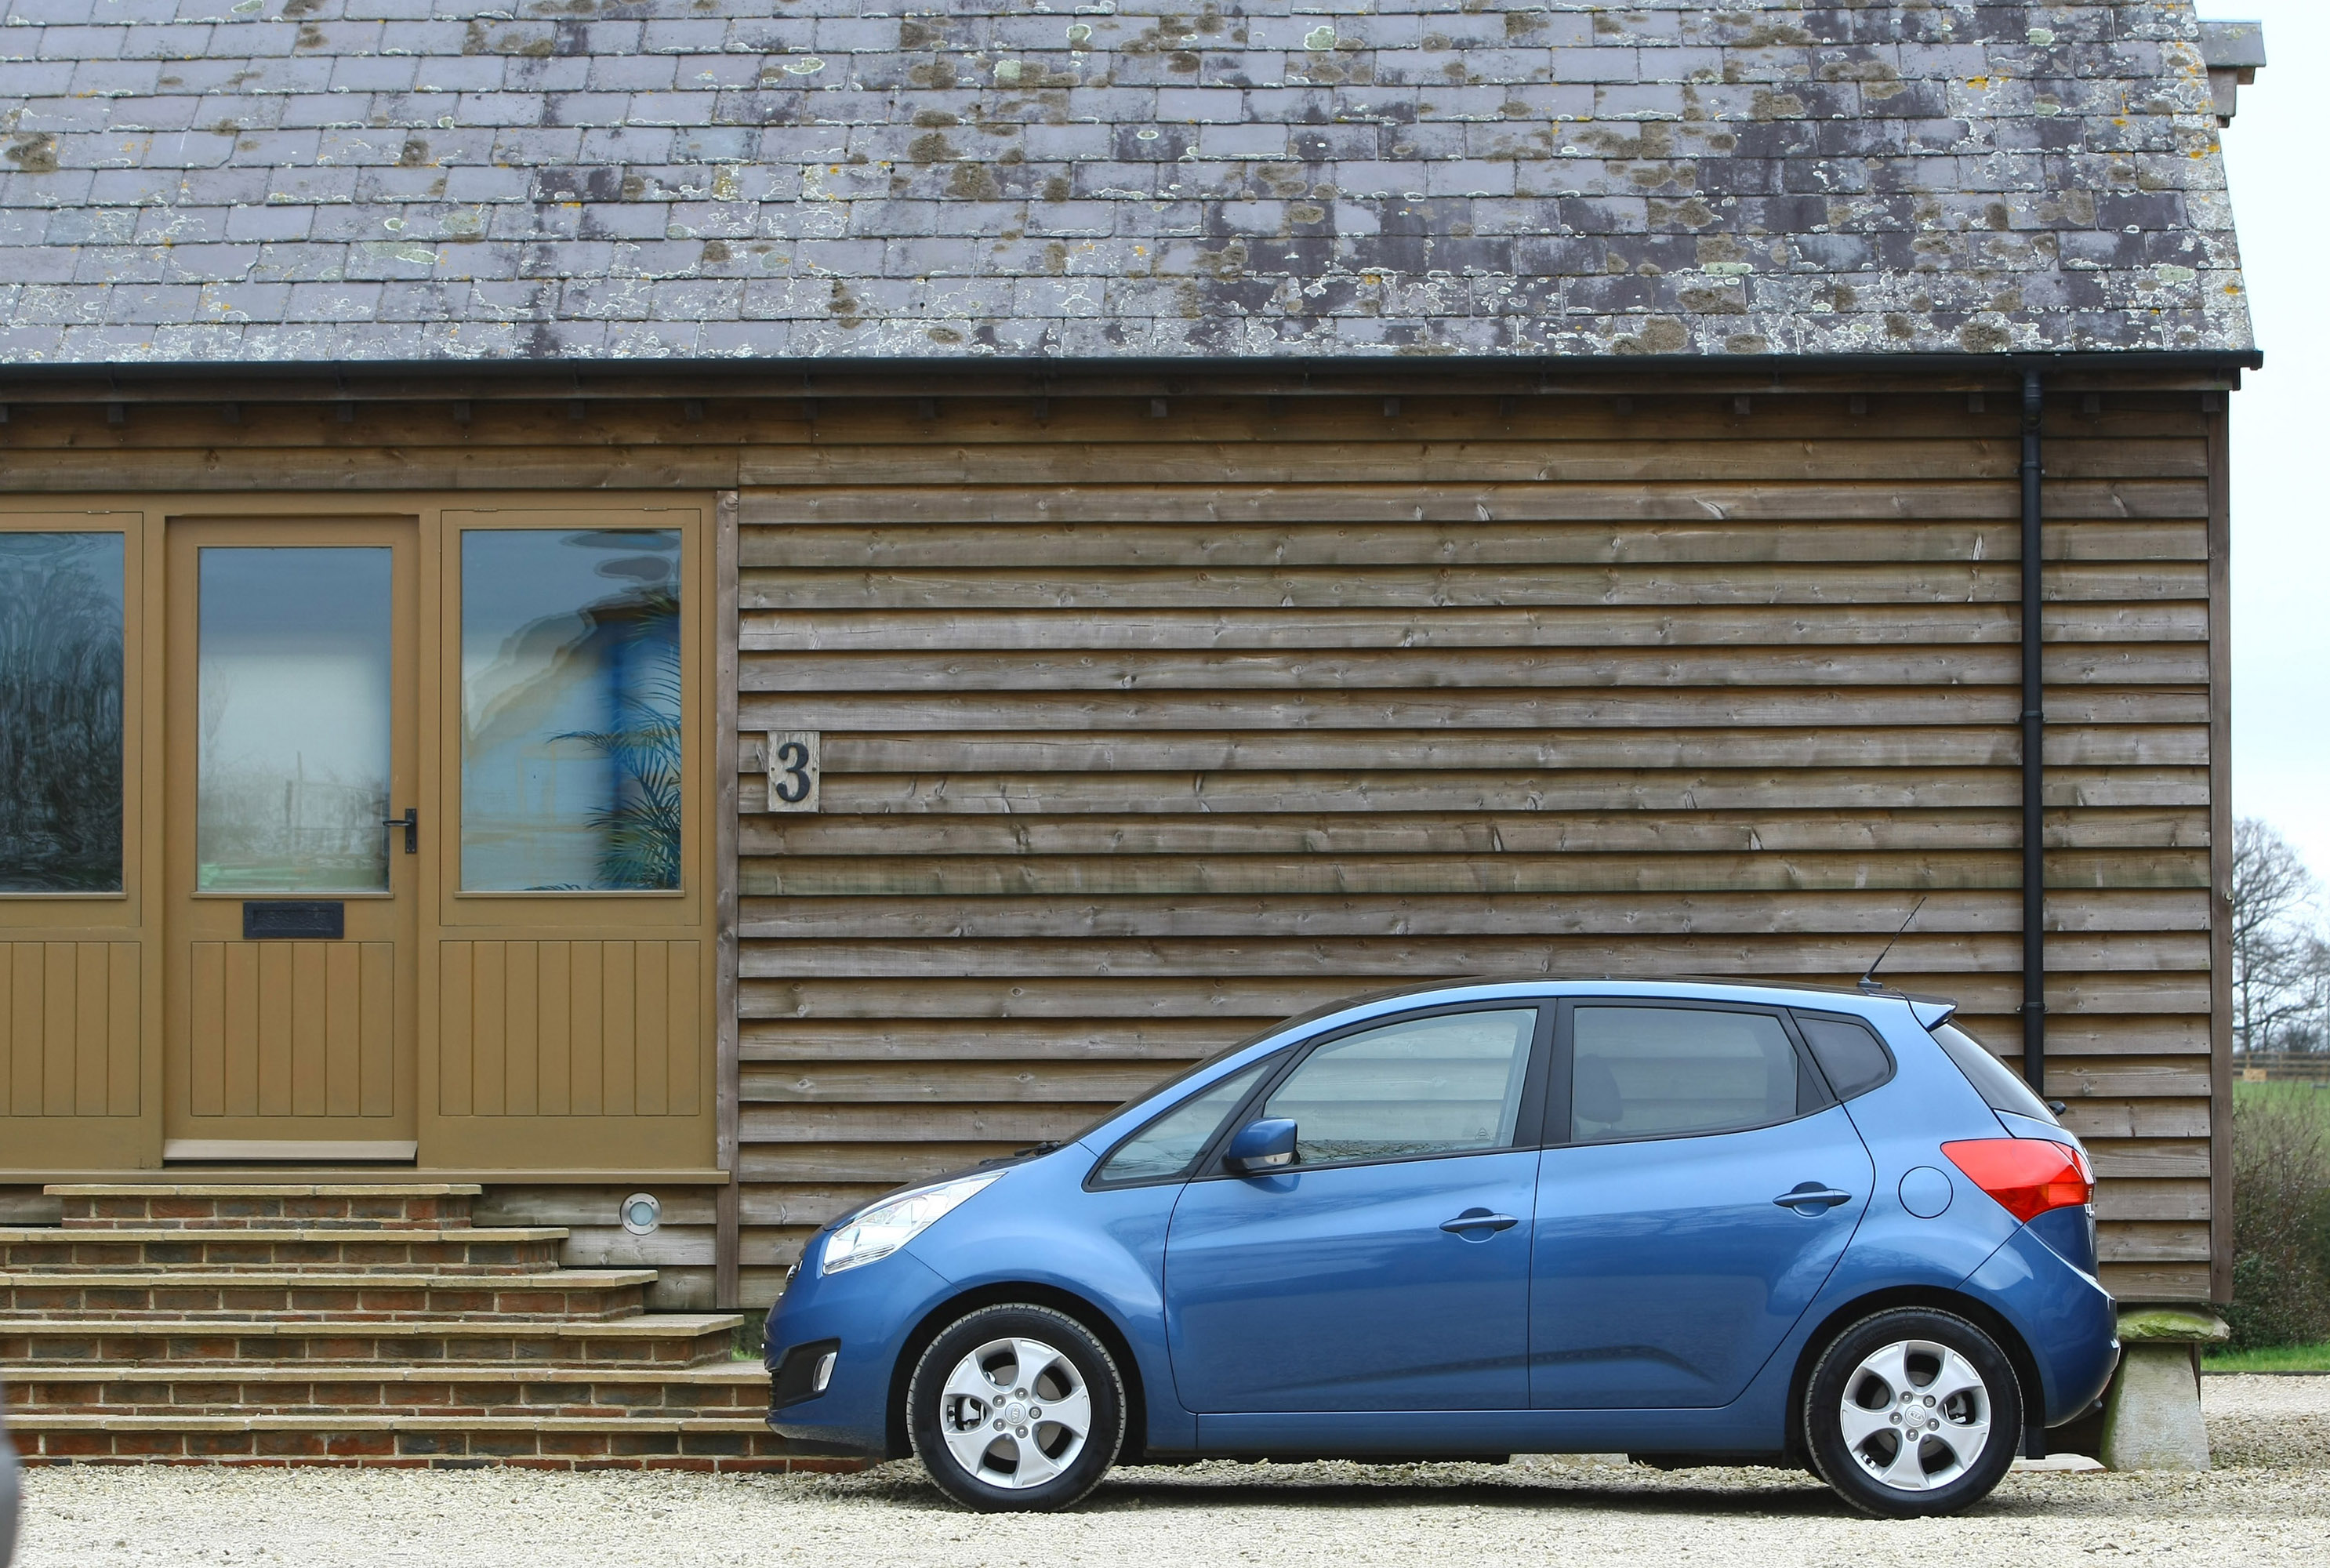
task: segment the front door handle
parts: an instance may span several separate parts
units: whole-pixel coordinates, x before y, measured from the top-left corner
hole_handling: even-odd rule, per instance
[[[404,835],[403,852],[407,855],[417,855],[419,821],[417,808],[409,806],[402,817],[383,818],[382,823],[384,829],[403,828]]]
[[[1853,1200],[1853,1195],[1807,1181],[1772,1200],[1776,1205],[1794,1209],[1800,1214],[1816,1214]]]
[[[1441,1224],[1439,1228],[1445,1232],[1460,1234],[1475,1231],[1501,1232],[1511,1228],[1519,1223],[1515,1217],[1476,1208]]]

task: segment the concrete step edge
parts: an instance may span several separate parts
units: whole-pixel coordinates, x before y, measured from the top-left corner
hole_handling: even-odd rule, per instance
[[[10,1417],[12,1428],[24,1432],[86,1431],[588,1431],[608,1430],[695,1432],[769,1432],[765,1419],[756,1417],[598,1416],[594,1417],[430,1416],[423,1415],[365,1416],[317,1412],[304,1415],[162,1416],[27,1414]]]
[[[121,1227],[116,1228],[0,1227],[0,1246],[24,1244],[107,1245],[270,1242],[276,1243],[310,1242],[367,1245],[505,1243],[565,1240],[571,1233],[569,1227],[462,1227],[448,1230],[356,1228],[295,1223],[229,1227]]]
[[[534,1364],[497,1362],[423,1365],[319,1362],[224,1364],[195,1367],[38,1363],[15,1361],[0,1369],[0,1386],[22,1388],[33,1383],[85,1384],[267,1383],[400,1384],[431,1382],[500,1383],[591,1381],[702,1384],[766,1384],[768,1373],[760,1362],[712,1363],[668,1368],[630,1364],[580,1363],[547,1367]]]
[[[367,1285],[376,1287],[414,1287],[434,1285],[475,1288],[481,1282],[511,1289],[610,1289],[653,1283],[658,1276],[655,1269],[559,1268],[548,1270],[493,1275],[456,1275],[406,1271],[339,1273],[277,1269],[222,1267],[201,1270],[175,1269],[0,1272],[0,1288],[50,1286],[147,1286],[242,1284],[255,1288],[279,1285]]]
[[[184,1183],[151,1184],[65,1183],[45,1185],[42,1190],[47,1195],[61,1197],[216,1198],[409,1197],[479,1196],[483,1185],[472,1183],[320,1184]]]
[[[361,1337],[367,1330],[379,1330],[401,1337],[519,1336],[658,1337],[685,1338],[733,1330],[744,1320],[740,1314],[688,1315],[648,1313],[617,1319],[421,1318],[354,1321],[326,1318],[237,1320],[215,1318],[0,1318],[0,1333],[57,1337],[98,1335],[153,1337],[177,1333],[216,1338],[223,1330],[244,1337]]]

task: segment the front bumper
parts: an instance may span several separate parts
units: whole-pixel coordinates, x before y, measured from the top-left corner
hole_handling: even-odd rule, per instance
[[[889,1408],[898,1359],[909,1333],[950,1289],[945,1280],[908,1252],[899,1252],[829,1278],[803,1270],[768,1318],[765,1359],[772,1372],[772,1402],[784,1402],[769,1412],[769,1424],[778,1435],[823,1452],[883,1456],[889,1450]],[[835,1351],[834,1367],[823,1393],[808,1392],[803,1373],[828,1346]],[[789,1352],[818,1346],[817,1355],[788,1359]]]

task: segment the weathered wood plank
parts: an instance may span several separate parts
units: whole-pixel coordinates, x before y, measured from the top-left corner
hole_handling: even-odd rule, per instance
[[[1519,774],[1488,770],[1269,771],[826,775],[820,812],[842,815],[997,813],[1019,816],[1090,812],[1283,813],[1738,809],[1785,797],[1793,809],[1850,810],[2005,807],[2020,800],[2020,773],[2003,769],[1601,770],[1579,768]],[[2053,770],[2045,794],[2050,807],[2203,806],[2208,799],[2205,769],[2126,768]],[[762,809],[765,785],[741,792],[743,810]]]
[[[1287,690],[1217,694],[1204,690],[1138,694],[985,692],[746,693],[740,703],[739,724],[750,730],[906,731],[1198,729],[1520,728],[1532,730],[1568,727],[1702,728],[1725,718],[1740,726],[2005,724],[2020,713],[2018,689],[2011,685],[1927,686],[1472,689],[1455,693]],[[2050,715],[2066,723],[2193,724],[2205,722],[2205,687],[2164,689],[2052,687],[2047,695]]]
[[[1670,849],[1633,855],[1575,853],[1545,855],[1487,850],[1470,857],[1238,855],[984,857],[918,855],[756,858],[744,863],[740,881],[746,898],[827,901],[925,897],[981,900],[1018,895],[1051,899],[1261,895],[1276,897],[1623,893],[1638,900],[1712,892],[1787,893],[1808,901],[1854,890],[1914,896],[1944,889],[2019,889],[2020,862],[2010,854],[1687,854]],[[2064,921],[2077,922],[2083,889],[2202,888],[2206,851],[2130,855],[2065,853],[2049,859],[2066,891],[2050,899],[2065,906]]]
[[[1539,647],[1780,647],[1836,644],[1858,647],[2018,643],[2021,625],[2014,606],[1994,603],[1871,607],[1711,607],[1681,616],[1667,609],[1478,607],[1426,610],[1312,609],[1295,613],[1257,610],[1139,610],[1093,618],[1075,611],[919,610],[760,610],[744,618],[740,643],[745,653],[880,652],[1037,649],[1501,648]],[[2183,603],[2100,604],[2048,607],[2043,635],[2052,643],[2196,642],[2207,637],[2205,606]]]
[[[1367,976],[1147,975],[1126,978],[1080,974],[959,978],[882,978],[880,983],[810,976],[748,976],[740,987],[740,1013],[744,1019],[967,1019],[1074,1018],[1101,1020],[1221,1018],[1239,1020],[1249,1030],[1373,988]],[[2151,971],[2048,976],[2050,1010],[2066,1013],[2207,1014],[2206,973]],[[1886,974],[1903,988],[1954,997],[1973,1013],[2008,1013],[2020,1000],[2020,977],[2012,962],[1996,968],[1919,962],[1914,951],[1888,959]],[[1790,985],[1851,986],[1860,970],[1849,964],[1831,970],[1769,971]],[[1678,972],[1673,966],[1630,954],[1626,971],[1655,978]],[[1418,984],[1463,973],[1419,968],[1403,978]],[[2202,1132],[2174,1127],[2147,1132],[2148,1136],[2199,1136],[2205,1133],[2205,1101]],[[1851,955],[1865,965],[1865,947]]]
[[[1577,482],[1358,482],[1325,474],[1313,482],[1295,485],[1109,483],[1022,487],[990,483],[927,486],[886,484],[748,489],[742,494],[743,524],[754,531],[843,525],[1144,523],[1179,518],[1247,528],[1293,523],[1538,522],[1768,524],[1886,519],[1897,522],[2020,521],[2020,490],[1988,478],[1838,478],[1817,484],[1748,485],[1655,479],[1615,485]],[[2092,546],[2081,535],[2091,524],[2164,520],[2204,523],[2209,514],[2205,479],[2117,479],[2049,482],[2045,545],[2050,559],[2074,559]],[[2019,527],[2004,547],[2019,553]],[[781,543],[762,540],[757,548],[782,550]]]
[[[1425,936],[1312,940],[1094,939],[1056,942],[955,940],[936,943],[802,939],[743,943],[739,973],[751,979],[1036,979],[1065,975],[1103,977],[1336,977],[1354,985],[1461,976],[1565,978],[1586,974],[1830,976],[1869,962],[1869,944],[1816,933],[1762,938],[1726,933],[1511,939]],[[2206,938],[2193,934],[2107,935],[2061,933],[2047,945],[2051,973],[2191,971],[2206,975]],[[1913,931],[1903,936],[1888,965],[1892,969],[1996,974],[2021,972],[2021,939],[2006,932],[1927,936]]]
[[[1948,810],[1804,813],[1773,805],[1759,810],[1623,811],[1557,817],[1540,813],[1463,813],[1332,817],[1312,823],[1289,815],[1227,818],[1144,813],[1030,819],[980,816],[869,817],[753,816],[741,826],[746,893],[778,892],[770,879],[784,873],[775,857],[838,856],[998,857],[988,866],[960,866],[965,878],[989,876],[1024,858],[1042,856],[1292,856],[1299,860],[1327,856],[1489,856],[1562,854],[1588,867],[1588,855],[1654,857],[1640,864],[1654,880],[1698,874],[1663,856],[1740,854],[1742,865],[1785,864],[1753,857],[1834,852],[1872,855],[2013,849],[2020,845],[2020,812]],[[2209,843],[2207,814],[2194,809],[2084,809],[2051,813],[2045,824],[2049,845],[2063,852],[2132,849],[2160,854],[2062,863],[2061,880],[2082,883],[2107,867],[2119,884],[2187,886]],[[1094,891],[1135,891],[1093,867]],[[2155,861],[2164,869],[2160,878],[2143,880],[2142,867]],[[1701,883],[1653,880],[1642,886],[1699,886]]]
[[[1152,1088],[1164,1075],[1141,1064],[1096,1063],[1050,1061],[1039,1063],[925,1062],[906,1064],[754,1063],[744,1069],[743,1096],[744,1104],[887,1104],[917,1109],[899,1110],[901,1115],[920,1115],[921,1108],[965,1104],[1106,1104],[1125,1101]]]
[[[811,652],[750,653],[741,660],[741,687],[748,694],[961,693],[982,692],[1273,691],[1652,687],[1994,685],[2020,681],[2020,652],[2006,647],[1861,647],[1607,648],[1530,647],[1490,649],[965,650],[940,653]],[[2206,685],[2206,649],[2202,645],[2139,644],[2051,646],[2043,656],[2050,684]]]
[[[1019,735],[826,735],[823,743],[825,773],[1278,770],[1335,768],[1747,767],[1974,768],[2019,765],[2019,736],[2002,727],[1938,725],[1895,730],[1576,730],[1526,732],[1370,730],[1342,732],[1030,733]],[[2045,756],[2051,766],[2205,766],[2209,760],[2205,726],[2061,726],[2048,728]],[[765,738],[747,735],[738,749],[737,770],[747,776],[766,773]]]
[[[1350,768],[1728,767],[2001,767],[2019,764],[2019,736],[2001,727],[1937,725],[1894,730],[1700,729],[1655,731],[1422,732],[1383,729],[1335,732],[1028,733],[1025,734],[827,735],[822,742],[825,773],[1138,770]],[[2045,756],[2051,766],[2206,766],[2208,733],[2204,726],[2059,726],[2048,729]],[[765,737],[747,734],[737,748],[737,770],[745,776],[766,773]]]
[[[1858,892],[1837,889],[1815,898],[1794,891],[1673,893],[1649,902],[1635,894],[1530,893],[1448,895],[1117,897],[1103,902],[1070,902],[1048,896],[979,899],[881,897],[746,899],[741,911],[741,935],[749,940],[914,940],[949,942],[965,940],[1217,937],[1238,940],[1473,935],[1539,936],[1893,933],[1914,908],[1913,931],[1923,934],[1995,932],[2018,923],[2020,892]],[[2205,889],[2188,892],[2088,893],[2050,903],[2050,930],[2085,934],[2206,932],[2211,916]]]
[[[952,1024],[906,1019],[851,1023],[755,1020],[743,1031],[743,1055],[749,1062],[1109,1062],[1146,1063],[1156,1079],[1244,1038],[1238,1028],[1213,1020],[1160,1020],[1112,1025],[1085,1020],[1025,1020],[1003,1035],[990,1035]]]
[[[1155,517],[1141,522],[822,524],[748,529],[740,536],[741,563],[747,568],[901,570],[1035,568],[1267,568],[1438,565],[1653,565],[1700,568],[1729,563],[1964,563],[2020,560],[2019,521],[2003,516],[1989,524],[1961,520],[1964,513],[1932,521],[1865,523],[1729,520],[1705,492],[1683,489],[1666,515],[1690,521],[1615,524],[1610,505],[1568,510],[1577,522],[1494,517],[1486,506],[1439,523],[1298,521],[1260,524],[1216,522],[1201,509],[1202,496],[1152,489]],[[2114,563],[2206,560],[2205,524],[2196,520],[2158,523],[2114,521],[2059,524],[2047,559]]]
[[[1294,442],[1163,439],[981,446],[941,441],[746,448],[737,454],[741,486],[852,485],[1094,484],[1138,472],[1158,485],[1225,482],[1295,484],[1322,479],[1434,483],[1446,480],[1599,482],[1716,481],[1814,482],[1867,478],[2012,480],[2020,459],[2020,441],[1961,438],[1850,442],[1743,439],[1719,442],[1497,440],[1462,435],[1442,439],[1386,439]],[[2050,443],[2049,471],[2060,479],[2195,477],[2207,473],[2204,440],[2167,439],[2140,443],[2065,441]]]
[[[1766,605],[1975,603],[2019,602],[2021,572],[2013,562],[1734,565],[1719,572],[1679,573],[1661,566],[1541,566],[1527,571],[1424,564],[1375,567],[1363,574],[1324,567],[1246,568],[1208,571],[1100,567],[1037,571],[980,569],[863,571],[744,568],[739,603],[744,610],[860,609],[1308,609],[1314,608],[1432,609],[1445,606]],[[2183,601],[2206,603],[2206,568],[2193,562],[2055,565],[2045,573],[2044,596],[2053,603]]]

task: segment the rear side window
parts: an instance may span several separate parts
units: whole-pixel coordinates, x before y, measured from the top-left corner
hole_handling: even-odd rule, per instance
[[[1117,1148],[1095,1174],[1098,1181],[1113,1184],[1166,1178],[1183,1173],[1257,1081],[1269,1063],[1265,1062],[1227,1078],[1162,1115]]]
[[[1826,1103],[1826,1096],[1803,1065],[1779,1019],[1767,1014],[1677,1007],[1578,1006],[1571,1015],[1573,1061],[1570,1138],[1582,1144],[1743,1129],[1785,1121]]]
[[[1945,1023],[1929,1033],[1992,1109],[2060,1126],[2048,1106],[2016,1072],[2007,1067],[1986,1048],[1952,1024]]]
[[[1797,1014],[1795,1022],[1839,1100],[1849,1100],[1882,1085],[1892,1077],[1896,1066],[1887,1048],[1872,1031],[1857,1020]]]

